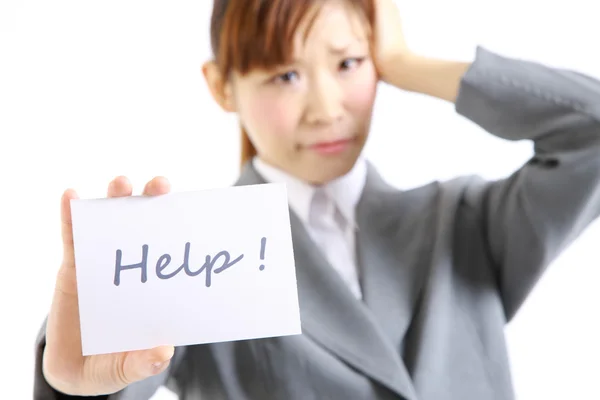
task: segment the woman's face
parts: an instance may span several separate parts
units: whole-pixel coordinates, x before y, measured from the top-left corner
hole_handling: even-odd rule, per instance
[[[341,176],[350,170],[361,153],[368,135],[378,79],[370,54],[366,25],[357,13],[341,1],[329,1],[322,5],[314,18],[308,18],[297,31],[294,40],[295,62],[270,71],[254,70],[244,75],[234,73],[230,81],[233,107],[256,148],[259,156],[267,162],[301,179],[316,184],[321,184]]]

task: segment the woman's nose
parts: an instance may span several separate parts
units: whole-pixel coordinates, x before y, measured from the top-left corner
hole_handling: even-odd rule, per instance
[[[307,122],[314,124],[327,124],[332,123],[340,119],[343,114],[343,100],[342,91],[339,84],[334,77],[322,77],[317,81],[315,81],[313,86],[309,88],[309,95],[307,96],[306,115]]]

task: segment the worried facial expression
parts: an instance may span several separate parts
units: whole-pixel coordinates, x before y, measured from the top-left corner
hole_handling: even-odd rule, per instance
[[[343,1],[327,1],[301,23],[294,37],[294,59],[292,63],[268,70],[255,69],[246,74],[233,73],[229,81],[232,109],[237,112],[241,123],[263,160],[301,179],[314,184],[323,184],[348,172],[357,160],[367,139],[378,80],[377,74],[371,58],[367,25],[358,13]]]

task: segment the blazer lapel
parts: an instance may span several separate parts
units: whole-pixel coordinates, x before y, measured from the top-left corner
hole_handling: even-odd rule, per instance
[[[435,200],[430,191],[435,190],[435,184],[418,191],[401,192],[385,183],[369,163],[367,183],[357,209],[357,253],[361,270],[361,283],[365,303],[399,353],[403,354],[403,340],[411,323],[427,272],[428,260],[431,255],[426,253],[429,247],[414,239],[428,236],[416,234],[418,230],[428,229],[434,218],[427,210],[433,209],[430,202]],[[403,243],[403,247],[398,249],[398,243]]]
[[[357,253],[361,269],[361,284],[365,302],[382,327],[389,339],[400,350],[402,340],[411,320],[418,292],[415,280],[415,271],[412,265],[406,265],[403,259],[409,248],[395,250],[399,242],[408,243],[400,238],[401,231],[400,227],[407,224],[405,213],[399,191],[388,186],[369,164],[366,186],[357,208],[356,218],[358,227],[357,242]]]
[[[407,400],[415,400],[416,396],[409,376],[398,353],[398,349],[393,346],[365,304],[355,298],[315,244],[294,212],[290,210],[290,216],[299,298],[302,328],[304,333],[349,365],[400,395]],[[237,185],[258,184],[265,182],[249,163],[244,168]]]

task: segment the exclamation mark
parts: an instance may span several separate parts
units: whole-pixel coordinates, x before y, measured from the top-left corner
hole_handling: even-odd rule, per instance
[[[266,247],[266,239],[264,236],[261,240],[260,261],[264,261],[264,255]],[[265,264],[261,264],[259,268],[262,272],[265,268]]]

